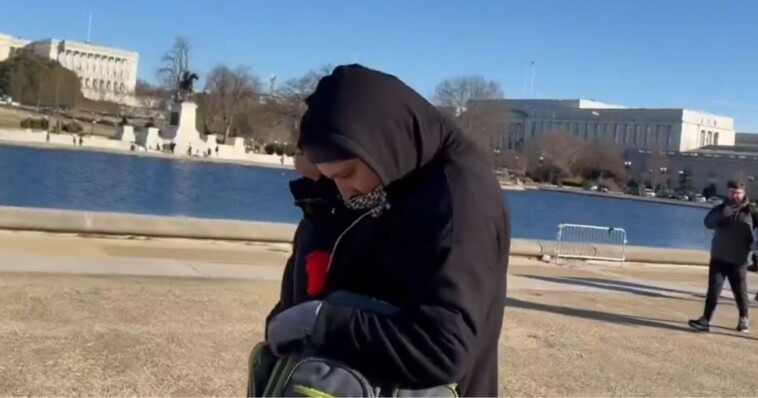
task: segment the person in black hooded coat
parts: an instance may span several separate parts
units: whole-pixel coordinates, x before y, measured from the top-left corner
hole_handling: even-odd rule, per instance
[[[510,238],[510,222],[503,196],[487,157],[429,102],[395,77],[357,65],[340,66],[319,82],[316,91],[307,99],[308,109],[301,123],[300,142],[306,156],[326,176],[334,180],[348,208],[364,212],[338,237],[328,270],[325,293],[346,291],[384,301],[399,309],[390,315],[316,299],[290,308],[273,318],[268,328],[269,342],[276,349],[302,339],[317,353],[350,364],[375,383],[411,389],[456,383],[460,396],[496,396],[498,392],[498,341],[503,323]]]
[[[266,325],[279,313],[291,307],[313,299],[308,292],[308,278],[306,268],[306,258],[311,254],[319,251],[330,252],[337,238],[342,231],[355,217],[344,205],[334,182],[322,176],[315,167],[304,159],[301,153],[295,156],[295,172],[303,177],[289,181],[289,188],[294,200],[294,204],[302,210],[302,218],[297,227],[293,239],[292,252],[285,265],[281,283],[280,298],[270,312],[266,319]]]

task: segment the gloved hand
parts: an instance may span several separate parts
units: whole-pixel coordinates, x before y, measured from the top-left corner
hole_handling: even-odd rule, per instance
[[[286,346],[292,343],[305,338],[311,334],[315,325],[318,314],[322,304],[321,300],[313,300],[292,307],[275,316],[270,322],[267,331],[267,336],[268,342],[272,350],[276,354],[281,357]]]

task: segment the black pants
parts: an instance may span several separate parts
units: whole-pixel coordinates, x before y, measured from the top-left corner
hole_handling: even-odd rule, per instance
[[[704,312],[704,317],[710,321],[720,296],[725,279],[728,279],[738,308],[740,317],[748,317],[748,300],[746,278],[747,264],[741,265],[736,265],[712,258],[709,265],[709,279]]]

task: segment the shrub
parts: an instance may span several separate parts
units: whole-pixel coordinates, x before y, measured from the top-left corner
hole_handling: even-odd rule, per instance
[[[580,188],[580,187],[584,188],[588,188],[592,185],[592,181],[586,181],[586,183],[580,178],[567,178],[562,180],[562,182],[563,186]]]
[[[20,123],[20,127],[24,128],[40,130],[48,130],[49,126],[49,121],[46,119],[41,119],[25,118]]]
[[[290,157],[294,157],[298,150],[295,144],[286,144],[284,147],[284,153],[285,155]]]
[[[83,131],[83,129],[82,125],[75,121],[70,121],[72,122],[65,123],[62,128],[64,131],[72,133],[78,133]]]
[[[277,156],[282,156],[284,153],[284,146],[280,144],[275,144],[275,152]]]
[[[271,143],[269,143],[264,146],[264,152],[269,155],[270,155],[274,154],[276,150],[277,144]]]

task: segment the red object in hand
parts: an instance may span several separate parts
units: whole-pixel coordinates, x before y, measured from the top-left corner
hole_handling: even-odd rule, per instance
[[[331,258],[331,253],[324,251],[314,251],[306,256],[305,260],[306,264],[307,282],[307,293],[312,297],[314,297],[322,295],[325,289],[325,285],[328,268]]]

